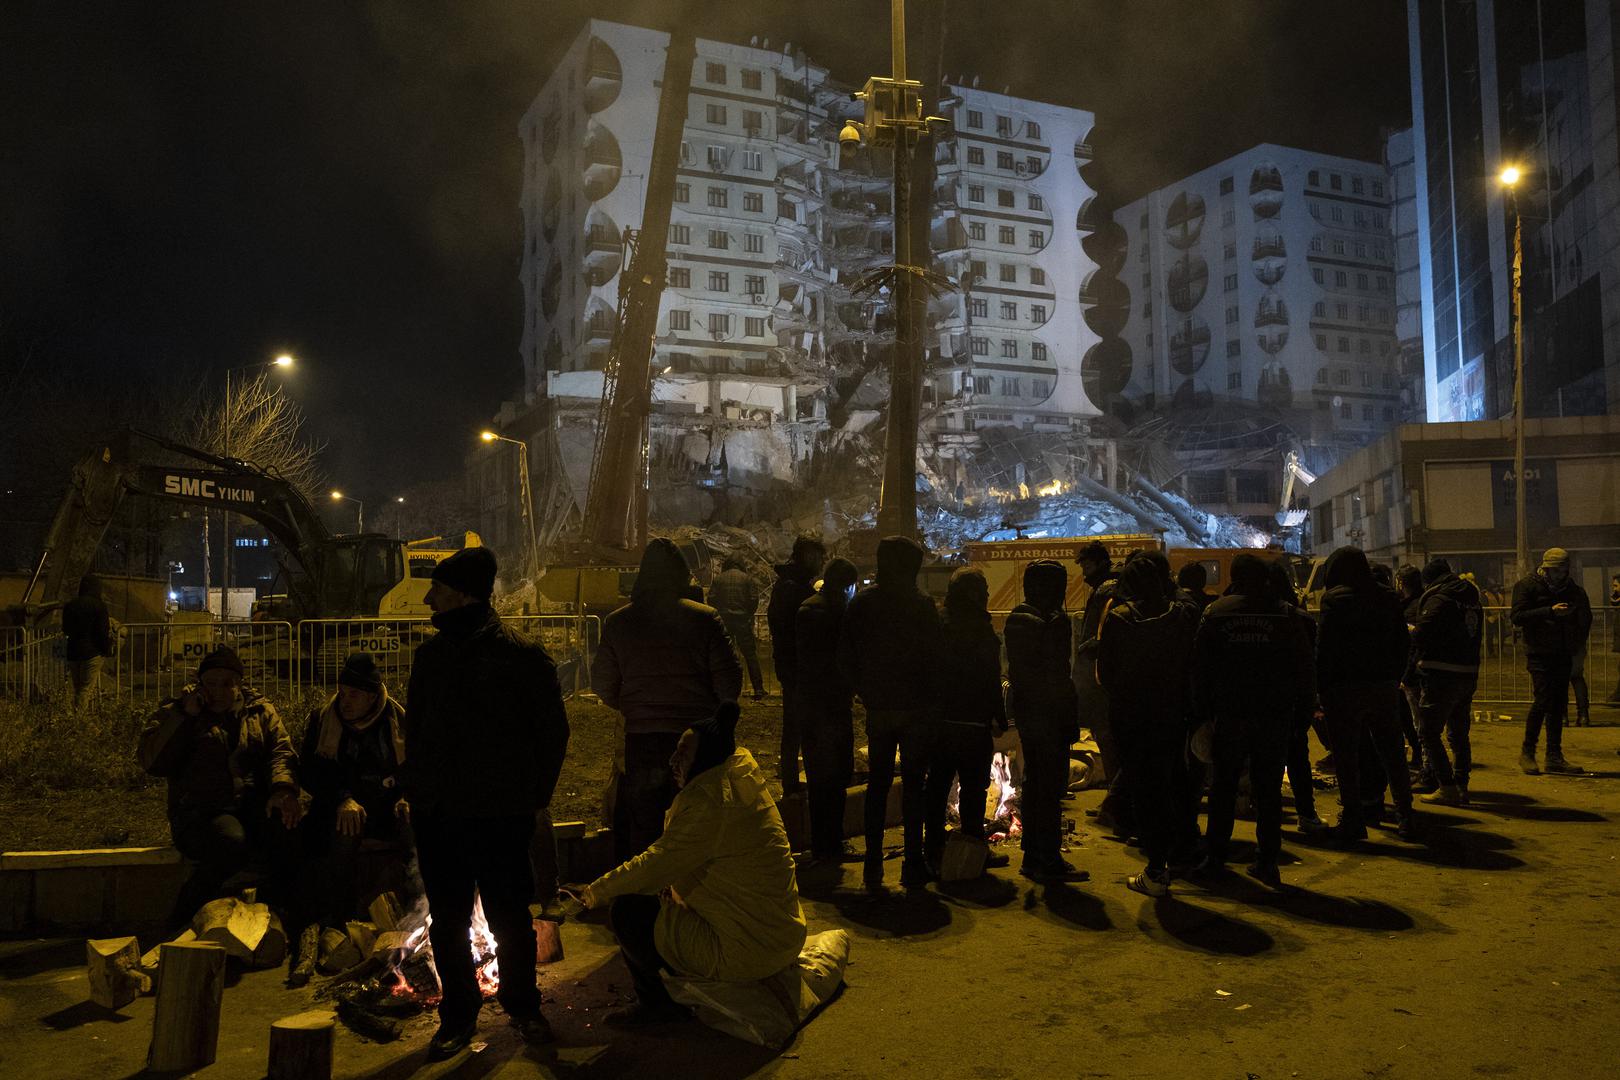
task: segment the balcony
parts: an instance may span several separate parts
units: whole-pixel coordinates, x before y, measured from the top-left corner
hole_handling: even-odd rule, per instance
[[[620,266],[622,250],[622,240],[617,225],[609,216],[594,208],[588,217],[582,252],[582,271],[588,283],[593,286],[603,285],[616,274]]]
[[[1202,257],[1195,253],[1189,252],[1182,255],[1172,266],[1168,275],[1168,291],[1171,304],[1176,310],[1184,313],[1189,312],[1202,300],[1207,290],[1208,268]]]
[[[1257,260],[1268,258],[1278,258],[1286,256],[1286,246],[1283,238],[1280,234],[1267,237],[1260,237],[1255,239],[1252,250],[1252,259]]]
[[[607,128],[593,121],[588,125],[584,145],[581,178],[587,199],[594,202],[603,198],[616,187],[622,170],[622,157],[618,141]]]
[[[1249,185],[1249,194],[1253,196],[1265,192],[1284,192],[1283,181],[1278,167],[1270,164],[1263,164],[1254,168]]]
[[[1195,193],[1182,192],[1175,197],[1166,213],[1165,228],[1168,242],[1179,250],[1188,250],[1197,243],[1205,220],[1206,208],[1203,198]]]
[[[1207,359],[1210,345],[1210,332],[1208,326],[1200,319],[1190,319],[1184,321],[1180,330],[1172,335],[1169,342],[1169,360],[1173,369],[1181,375],[1191,375],[1200,370]]]
[[[596,113],[612,104],[618,97],[622,84],[622,67],[616,54],[606,42],[593,36],[588,47],[583,89],[586,112]]]
[[[1286,327],[1289,323],[1289,314],[1285,303],[1281,298],[1263,297],[1256,311],[1253,325],[1257,328],[1272,326],[1282,326]]]

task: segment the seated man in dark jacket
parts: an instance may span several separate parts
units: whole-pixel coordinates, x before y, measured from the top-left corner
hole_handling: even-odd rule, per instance
[[[1421,572],[1426,588],[1419,599],[1412,634],[1419,687],[1419,724],[1428,767],[1433,770],[1437,789],[1422,801],[1447,805],[1466,805],[1471,762],[1471,707],[1478,677],[1483,627],[1483,611],[1478,588],[1453,573],[1448,562],[1439,558],[1430,561]],[[1450,743],[1451,758],[1442,742],[1442,733]]]
[[[818,861],[840,861],[846,853],[843,828],[847,790],[853,778],[853,691],[837,666],[837,646],[844,617],[858,578],[857,567],[840,557],[827,563],[820,592],[802,603],[795,621],[796,671],[805,677],[799,689],[804,707],[802,739],[809,806],[811,856]]]
[[[220,896],[224,883],[258,855],[268,857],[271,878],[264,892],[267,903],[284,904],[297,857],[292,831],[303,815],[298,797],[297,760],[292,743],[275,708],[257,692],[243,686],[244,667],[234,650],[224,646],[207,654],[199,665],[196,682],[160,706],[141,735],[138,758],[145,771],[168,780],[168,816],[175,847],[198,864],[177,898],[170,920],[173,928],[185,926],[205,902]]]
[[[884,537],[877,548],[877,583],[851,600],[839,637],[839,668],[865,705],[870,769],[866,795],[864,881],[869,889],[883,886],[883,837],[897,749],[900,757],[903,791],[904,858],[900,882],[907,888],[923,887],[932,877],[924,858],[923,835],[926,806],[925,784],[937,721],[934,659],[939,649],[939,617],[933,601],[917,589],[917,577],[923,561],[923,549],[908,537]]]
[[[1077,697],[1071,665],[1072,627],[1065,605],[1068,573],[1062,564],[1051,560],[1035,560],[1025,567],[1022,580],[1024,601],[1009,614],[1005,627],[1010,712],[1017,728],[1024,765],[1024,786],[1021,799],[1023,825],[1021,874],[1042,883],[1084,879],[1089,876],[1062,858],[1062,796],[1068,785],[1069,749],[1079,736]],[[1079,662],[1094,667],[1094,652],[1088,650]]]
[[[303,918],[310,920],[300,934],[289,981],[294,987],[306,984],[313,973],[320,930],[324,927],[343,927],[357,907],[356,880],[361,842],[367,839],[393,842],[407,858],[413,845],[397,777],[406,757],[403,708],[389,695],[373,656],[362,652],[350,655],[338,677],[338,690],[326,704],[309,714],[300,752],[300,783],[311,799],[301,829],[308,866],[303,874]]]

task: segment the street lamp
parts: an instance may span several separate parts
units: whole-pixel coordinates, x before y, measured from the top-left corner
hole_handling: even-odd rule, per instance
[[[1527,527],[1525,443],[1526,412],[1524,390],[1522,270],[1523,264],[1522,237],[1522,219],[1517,198],[1517,186],[1523,176],[1519,167],[1509,164],[1500,171],[1498,179],[1508,195],[1514,218],[1512,278],[1512,306],[1514,349],[1514,397],[1513,402],[1515,437],[1514,451],[1516,554],[1519,578],[1531,573]]]
[[[280,353],[267,363],[260,361],[225,368],[225,394],[222,430],[222,456],[229,459],[231,455],[231,429],[233,414],[232,389],[232,374],[236,372],[268,368],[289,369],[295,364],[295,358],[289,353]],[[223,545],[222,618],[229,618],[229,594],[232,565],[232,542],[229,509],[223,512]],[[205,523],[203,576],[204,580],[204,608],[207,609],[208,569],[208,545],[206,532],[207,512],[202,515]]]
[[[357,508],[357,533],[364,533],[363,500],[345,494],[339,490],[332,490],[330,494],[333,501],[346,501],[355,503]]]
[[[533,505],[528,463],[529,449],[525,442],[507,437],[486,429],[480,433],[480,439],[486,443],[505,443],[517,447],[520,511],[526,529],[530,567],[530,580],[536,589],[541,565],[540,554],[533,514]]]
[[[393,501],[395,505],[395,532],[403,540],[402,516],[403,512],[401,508],[406,502],[405,496],[396,496]]]

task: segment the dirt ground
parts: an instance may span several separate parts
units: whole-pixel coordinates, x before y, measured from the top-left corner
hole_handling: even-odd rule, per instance
[[[709,1078],[1012,1077],[1404,1078],[1611,1076],[1620,1057],[1620,947],[1613,929],[1620,892],[1620,727],[1573,729],[1565,736],[1568,756],[1592,770],[1586,777],[1524,777],[1515,767],[1517,725],[1491,722],[1476,729],[1475,802],[1470,808],[1428,811],[1425,842],[1405,845],[1384,830],[1357,852],[1314,849],[1287,831],[1286,890],[1273,894],[1240,875],[1208,888],[1178,882],[1170,899],[1148,900],[1124,889],[1124,877],[1139,867],[1135,852],[1086,830],[1082,811],[1100,799],[1091,791],[1064,805],[1082,830],[1071,858],[1091,872],[1090,882],[1038,888],[1006,868],[973,885],[870,898],[858,888],[859,865],[800,878],[811,929],[844,927],[853,937],[846,989],[781,1052],[747,1045],[692,1024],[628,1037],[601,1026],[602,1011],[624,1000],[627,982],[604,926],[573,921],[564,927],[567,960],[542,971],[548,1011],[562,1039],[555,1049],[526,1050],[489,1007],[482,1051],[430,1067],[422,1054],[433,1023],[424,1017],[397,1043],[377,1046],[339,1028],[336,1074],[350,1078],[688,1076]],[[110,1014],[87,1004],[81,941],[0,944],[0,1076],[44,1078],[138,1076],[150,1030],[152,998]],[[285,991],[279,971],[249,973],[227,991],[218,1063],[199,1076],[262,1077],[270,1020],[312,1007],[311,991]]]

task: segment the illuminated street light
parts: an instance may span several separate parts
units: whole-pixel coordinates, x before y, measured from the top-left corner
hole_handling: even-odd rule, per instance
[[[357,508],[357,533],[364,533],[363,504],[362,500],[345,494],[339,490],[333,489],[330,494],[333,501],[347,501],[355,503]]]
[[[1518,183],[1522,175],[1521,170],[1516,166],[1510,165],[1503,168],[1499,174],[1499,180],[1503,185],[1511,188]]]
[[[229,367],[224,371],[225,385],[225,395],[222,430],[223,445],[221,449],[224,457],[230,458],[232,449],[232,373],[269,367],[286,369],[295,364],[294,356],[282,352],[267,363],[260,361]],[[222,513],[223,520],[222,573],[221,614],[228,619],[232,561],[231,526],[230,511]],[[209,574],[208,563],[207,516],[205,512],[203,573],[205,596],[205,609]]]
[[[278,367],[289,367],[294,365],[295,361],[294,357],[289,354],[283,353],[274,358],[272,365]]]
[[[519,507],[527,534],[530,563],[529,567],[530,581],[537,582],[540,574],[541,560],[534,517],[533,499],[528,467],[529,447],[525,442],[502,435],[487,429],[480,432],[480,439],[486,443],[506,443],[518,448],[517,458],[519,489]]]

